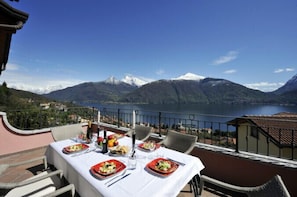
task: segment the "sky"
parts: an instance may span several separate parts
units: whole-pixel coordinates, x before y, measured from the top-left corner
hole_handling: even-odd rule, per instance
[[[176,78],[187,73],[193,73],[200,76],[225,79],[248,87],[266,92],[275,90],[283,85],[297,73],[297,0],[164,0],[41,0],[36,0],[13,2],[4,0],[13,7],[28,13],[29,17],[23,28],[13,35],[11,43],[9,59],[6,69],[0,76],[0,83],[6,82],[8,87],[39,93],[44,93],[76,85],[85,82],[96,82],[103,81],[112,76],[120,80],[127,76],[132,76],[150,81]]]

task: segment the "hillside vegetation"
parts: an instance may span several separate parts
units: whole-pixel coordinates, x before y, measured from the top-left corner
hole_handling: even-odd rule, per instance
[[[23,109],[30,109],[38,107],[39,108],[40,103],[44,103],[50,101],[51,100],[41,95],[35,94],[30,92],[12,89],[13,88],[8,88],[6,83],[4,82],[0,87],[0,111],[14,110]]]
[[[57,102],[40,95],[25,91],[8,88],[6,83],[3,83],[0,87],[0,111],[6,112],[9,123],[13,126],[20,129],[35,129],[46,128],[59,125],[63,125],[71,123],[76,123],[82,119],[88,119],[92,118],[92,109],[80,107],[75,105],[71,103],[61,102]],[[41,107],[44,105],[48,107],[45,108]]]

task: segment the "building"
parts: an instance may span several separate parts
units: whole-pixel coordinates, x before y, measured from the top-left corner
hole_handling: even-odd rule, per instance
[[[268,155],[288,159],[297,159],[297,135],[295,134],[297,129],[297,114],[291,113],[279,113],[274,115],[268,116],[244,116],[240,118],[237,118],[227,123],[237,127],[238,137],[238,147],[239,151],[244,151],[251,152],[264,155]]]

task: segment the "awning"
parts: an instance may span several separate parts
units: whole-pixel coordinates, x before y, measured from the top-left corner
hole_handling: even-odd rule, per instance
[[[24,24],[27,20],[29,15],[26,13],[16,9],[12,7],[8,4],[2,0],[0,0],[0,75],[3,70],[5,70],[8,59],[12,34],[16,33],[16,31],[22,28]]]

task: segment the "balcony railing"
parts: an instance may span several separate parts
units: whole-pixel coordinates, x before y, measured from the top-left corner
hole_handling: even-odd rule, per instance
[[[231,121],[239,118],[243,119],[246,117],[234,117],[217,115],[203,114],[188,114],[165,111],[136,110],[124,108],[104,108],[100,109],[83,107],[75,107],[64,109],[41,109],[38,111],[28,111],[24,110],[6,111],[10,124],[17,128],[26,130],[29,129],[38,129],[80,122],[84,122],[89,120],[101,123],[106,123],[114,125],[119,128],[130,128],[135,124],[141,124],[148,125],[154,128],[154,132],[159,136],[166,135],[167,130],[170,129],[198,136],[198,141],[202,143],[228,148],[236,152],[243,151],[293,160],[297,159],[297,132],[295,128],[288,130],[285,128],[277,128],[273,126],[266,125],[267,134],[262,134],[261,128],[247,124],[240,124],[239,122],[231,123]],[[285,135],[291,139],[286,145],[280,143]],[[274,138],[269,133],[270,130],[277,131],[278,140]]]

